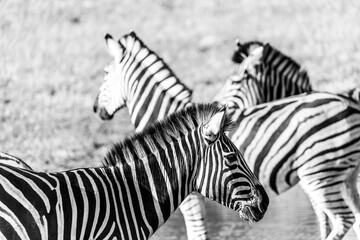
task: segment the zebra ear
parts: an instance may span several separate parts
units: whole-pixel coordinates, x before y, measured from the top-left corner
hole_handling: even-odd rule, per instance
[[[242,44],[241,44],[239,39],[237,37],[235,40],[235,49],[237,50],[241,48],[242,46]]]
[[[212,116],[208,123],[203,126],[203,131],[204,137],[211,141],[215,141],[218,136],[218,135],[223,129],[225,121],[225,116],[226,116],[225,112],[225,108],[224,107],[221,111]]]
[[[105,39],[108,50],[110,54],[110,55],[114,57],[115,61],[120,62],[121,59],[123,54],[123,50],[119,43],[113,39],[113,38],[110,34],[106,34]]]

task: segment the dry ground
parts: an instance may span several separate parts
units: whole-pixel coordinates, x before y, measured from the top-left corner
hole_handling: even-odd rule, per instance
[[[108,32],[118,37],[132,30],[136,31],[146,44],[164,58],[183,81],[194,90],[194,100],[200,102],[210,101],[234,67],[230,60],[234,40],[237,36],[241,41],[256,40],[269,42],[301,63],[308,69],[314,87],[319,90],[336,91],[345,90],[360,84],[359,76],[360,72],[360,2],[355,0],[343,1],[278,0],[274,1],[230,0],[226,1],[214,0],[187,1],[181,0],[132,1],[128,0],[77,1],[1,0],[0,8],[0,150],[11,153],[24,159],[36,169],[51,171],[99,164],[102,157],[109,145],[132,131],[126,109],[122,110],[112,122],[102,122],[92,111],[92,103],[103,78],[103,68],[111,59],[107,54],[103,37]]]
[[[149,1],[131,0],[90,0],[80,1],[0,0],[0,151],[11,153],[24,159],[35,169],[49,171],[99,165],[104,154],[112,142],[119,140],[132,131],[127,111],[123,110],[110,122],[102,122],[92,111],[93,100],[103,79],[103,68],[111,59],[107,54],[103,36],[108,32],[118,37],[132,30],[136,31],[146,44],[164,58],[177,74],[194,92],[194,101],[209,102],[235,67],[230,60],[234,40],[237,36],[241,41],[256,40],[267,42],[296,59],[307,68],[315,89],[336,92],[360,86],[360,1],[354,0],[341,1],[311,0],[256,0],[200,0],[196,1],[174,0],[155,0]]]

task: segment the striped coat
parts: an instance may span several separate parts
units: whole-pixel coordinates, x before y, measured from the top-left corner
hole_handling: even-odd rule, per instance
[[[0,239],[147,239],[164,223],[188,194],[192,191],[196,191],[238,212],[245,220],[258,221],[263,217],[268,205],[268,198],[265,191],[246,164],[239,151],[227,137],[224,132],[229,125],[229,119],[222,110],[210,105],[197,105],[176,114],[138,134],[134,135],[115,145],[105,158],[104,167],[94,168],[86,168],[54,173],[35,172],[0,164]],[[218,178],[212,178],[210,172],[216,174]]]
[[[356,181],[360,167],[360,108],[359,95],[360,87],[346,93],[338,95],[325,93],[316,93],[306,94],[248,108],[241,111],[236,123],[237,127],[231,138],[243,154],[249,165],[262,184],[266,186],[269,193],[281,194],[299,182],[301,186],[308,195],[320,222],[322,239],[341,239],[356,220],[355,228],[359,227],[360,202],[357,196]],[[330,230],[330,220],[334,227]]]

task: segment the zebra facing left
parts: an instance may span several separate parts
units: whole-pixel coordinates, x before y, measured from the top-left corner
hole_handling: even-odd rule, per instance
[[[199,104],[173,114],[164,120],[146,128],[143,132],[135,134],[114,145],[105,158],[103,167],[93,168],[86,168],[54,173],[36,172],[13,167],[0,163],[0,239],[148,239],[169,217],[189,193],[195,191],[239,213],[244,220],[259,221],[264,215],[269,203],[268,197],[264,189],[255,176],[249,169],[241,154],[224,132],[230,125],[230,121],[224,110],[210,104]]]

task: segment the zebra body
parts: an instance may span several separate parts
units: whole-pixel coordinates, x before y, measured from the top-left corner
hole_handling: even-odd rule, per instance
[[[360,166],[360,102],[350,96],[359,96],[359,88],[345,94],[339,95],[324,93],[316,93],[306,94],[248,108],[241,111],[236,124],[237,127],[231,138],[243,154],[249,165],[269,193],[281,194],[299,182],[300,185],[310,198],[320,223],[322,239],[341,239],[355,222],[354,228],[359,234],[360,226],[360,203],[356,184]],[[334,227],[330,232],[330,220]]]
[[[160,119],[178,109],[190,105],[191,93],[176,77],[161,58],[154,59],[155,53],[147,48],[143,42],[137,37],[135,33],[130,33],[121,38],[119,42],[115,42],[109,35],[105,36],[109,51],[114,58],[114,62],[105,68],[106,75],[94,105],[94,110],[99,112],[101,119],[111,119],[116,110],[126,105],[129,109],[130,116],[137,131],[142,129],[145,125],[152,124],[155,119]],[[183,214],[187,229],[188,239],[207,239],[207,234],[205,221],[204,202],[203,198],[199,195],[193,194],[182,203],[180,209]],[[223,100],[223,96],[226,95],[231,99],[236,98],[239,102],[232,105],[233,109],[237,109],[241,106],[249,106],[264,102],[263,87],[257,79],[251,75],[247,75],[250,79],[246,82],[249,86],[244,86],[245,81],[241,81],[242,86],[234,88],[232,82],[228,79],[229,87],[224,87],[223,94],[219,94],[219,101]],[[167,69],[168,79],[176,79],[175,83],[172,87],[163,92],[158,83],[158,73],[145,74],[149,69],[148,64],[143,63],[147,58],[156,63],[162,62],[163,64],[157,68],[162,69]],[[244,76],[249,72],[253,73],[257,69],[253,67],[261,61],[263,54],[263,46],[260,51],[256,51],[243,62],[240,65],[236,73],[229,79],[237,79]],[[161,91],[166,95],[171,95],[171,99],[180,99],[175,101],[164,101],[157,95],[148,95],[147,92],[158,92]],[[138,101],[143,93],[148,102],[158,103],[150,106],[142,101]],[[295,85],[299,79],[292,81],[290,77],[285,75],[281,75]],[[231,102],[227,100],[220,103],[230,106]],[[144,124],[140,126],[135,119],[141,119]],[[152,119],[145,114],[146,111],[151,112]],[[136,97],[131,97],[131,92],[137,92]],[[240,89],[244,89],[243,94],[239,94]],[[283,59],[282,55],[278,54],[279,59]],[[178,89],[182,91],[174,91],[171,89]],[[136,107],[139,111],[132,111]],[[285,92],[288,96],[291,93]],[[249,91],[254,91],[250,95]],[[283,80],[279,80],[279,85],[282,81]],[[304,82],[309,81],[306,78]],[[305,87],[303,91],[308,90]],[[142,77],[145,75],[150,77]],[[141,87],[136,87],[141,84]]]
[[[246,220],[257,221],[262,218],[268,204],[268,198],[263,188],[247,166],[239,151],[227,137],[223,131],[228,127],[229,120],[223,111],[211,105],[199,105],[188,108],[147,129],[143,132],[130,137],[115,145],[105,158],[104,167],[79,169],[63,172],[51,173],[35,172],[0,164],[0,239],[148,239],[171,215],[190,192],[196,191],[238,212]],[[209,172],[213,172],[218,178],[212,178]]]

